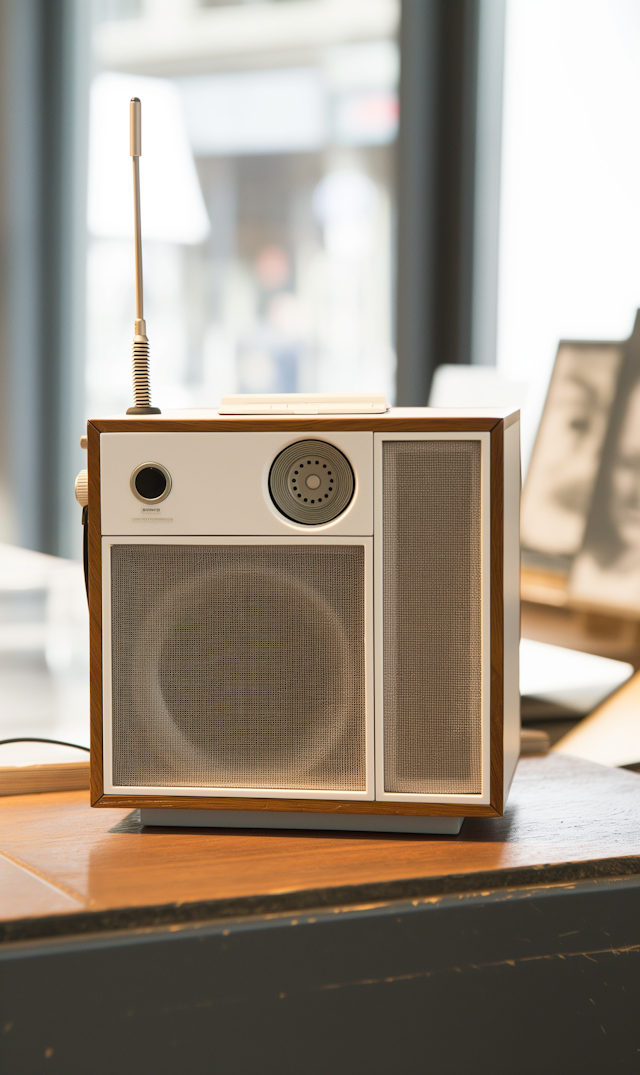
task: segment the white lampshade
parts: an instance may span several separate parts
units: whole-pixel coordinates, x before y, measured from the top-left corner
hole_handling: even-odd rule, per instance
[[[199,244],[209,233],[209,221],[184,120],[179,91],[169,80],[124,74],[102,73],[94,79],[91,90],[88,198],[88,225],[90,233],[99,238],[129,238],[133,236],[133,210],[132,165],[129,153],[129,101],[134,95],[142,101],[142,154],[140,163],[142,239],[188,244]]]

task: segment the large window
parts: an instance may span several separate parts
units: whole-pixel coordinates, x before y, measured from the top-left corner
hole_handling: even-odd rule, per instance
[[[288,2],[195,4],[187,0],[156,3],[98,6],[93,37],[94,76],[91,90],[88,217],[87,334],[87,413],[120,413],[130,402],[130,355],[134,310],[130,157],[128,153],[128,99],[139,95],[143,114],[142,205],[147,329],[151,343],[153,396],[159,407],[215,406],[224,392],[382,390],[393,398],[395,367],[393,318],[395,141],[398,123],[398,0],[292,0]]]
[[[633,0],[508,0],[506,25],[498,363],[501,373],[529,384],[523,431],[525,457],[530,450],[559,339],[623,339],[629,335],[640,299],[640,152],[637,133],[640,111],[640,6]]]

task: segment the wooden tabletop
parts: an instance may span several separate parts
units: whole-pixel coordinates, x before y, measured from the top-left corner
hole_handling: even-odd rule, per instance
[[[640,874],[640,775],[557,755],[520,760],[505,816],[500,819],[468,819],[457,837],[321,832],[141,828],[138,811],[90,809],[85,791],[0,798],[0,939],[9,941],[23,938],[118,929],[214,917],[248,915],[439,895],[534,884],[566,884],[582,879]]]

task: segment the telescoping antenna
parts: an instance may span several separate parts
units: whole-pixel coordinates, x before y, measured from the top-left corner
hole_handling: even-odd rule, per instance
[[[139,160],[141,153],[141,103],[139,98],[135,97],[130,100],[130,150],[133,166],[135,254],[136,313],[133,348],[133,379],[134,405],[127,410],[126,414],[157,414],[161,413],[159,408],[151,406],[149,375],[149,343],[146,333],[143,306],[143,284],[142,261]]]

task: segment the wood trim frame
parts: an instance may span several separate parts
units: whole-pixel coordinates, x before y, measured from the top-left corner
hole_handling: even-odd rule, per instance
[[[249,417],[218,417],[210,420],[158,418],[150,419],[107,419],[88,422],[89,516],[90,701],[91,711],[91,805],[95,807],[249,810],[346,814],[437,816],[501,816],[503,811],[504,784],[503,735],[504,618],[503,571],[504,537],[504,428],[518,418],[517,412],[487,418],[427,416],[423,411],[343,419],[308,416],[281,419]],[[214,797],[104,794],[102,755],[102,578],[100,500],[100,433],[105,432],[225,432],[261,431],[267,424],[270,431],[340,432],[344,431],[405,432],[438,431],[488,431],[491,435],[491,587],[490,606],[491,642],[490,739],[491,743],[490,803],[485,805],[372,801]]]
[[[220,416],[213,419],[173,419],[160,416],[153,419],[111,419],[93,420],[88,424],[99,433],[108,432],[147,433],[170,432],[249,432],[264,430],[267,425],[269,431],[288,432],[298,430],[306,432],[332,432],[359,431],[388,432],[392,430],[409,432],[432,431],[491,431],[500,423],[517,419],[518,411],[491,417],[444,417],[440,415],[424,417],[424,407],[421,414],[418,408],[412,416],[411,411],[343,418],[311,415],[279,418],[251,416]]]
[[[490,699],[490,803],[497,816],[501,816],[504,808],[504,422],[500,422],[491,432],[491,505],[490,622],[491,676]]]
[[[95,805],[103,795],[104,782],[103,776],[102,673],[102,580],[101,525],[100,458],[100,431],[92,422],[87,423],[88,444],[88,556],[90,647],[90,788],[91,805]]]

